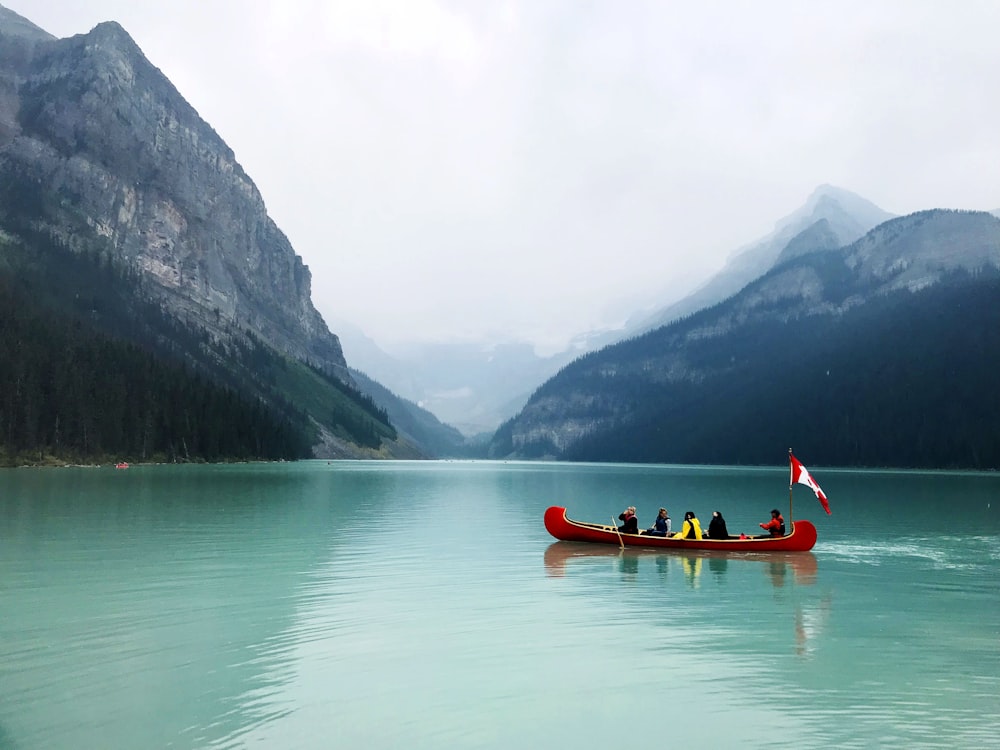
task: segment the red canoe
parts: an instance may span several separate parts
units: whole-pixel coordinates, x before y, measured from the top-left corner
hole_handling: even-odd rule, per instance
[[[557,539],[566,541],[589,542],[650,548],[755,552],[804,552],[812,549],[817,539],[816,527],[809,520],[794,520],[790,534],[783,537],[770,537],[741,539],[735,536],[725,540],[707,539],[698,540],[660,537],[643,534],[619,534],[614,526],[574,521],[567,518],[565,507],[552,506],[545,511],[544,521],[547,531]]]

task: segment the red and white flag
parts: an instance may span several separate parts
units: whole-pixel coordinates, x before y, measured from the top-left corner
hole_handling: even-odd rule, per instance
[[[828,515],[832,513],[831,512],[826,495],[811,476],[806,468],[789,451],[790,465],[790,486],[795,483],[801,483],[811,488],[814,492]]]

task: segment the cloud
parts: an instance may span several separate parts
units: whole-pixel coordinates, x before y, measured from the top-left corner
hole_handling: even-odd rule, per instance
[[[58,36],[78,33],[107,18],[116,18],[230,145],[263,194],[269,211],[313,271],[314,304],[330,319],[350,319],[379,342],[426,338],[525,337],[550,349],[581,331],[622,322],[631,311],[680,294],[717,269],[731,250],[770,231],[774,221],[798,207],[819,183],[833,183],[862,194],[895,214],[939,206],[996,209],[1000,145],[993,132],[999,113],[1000,47],[994,43],[1000,7],[984,3],[942,4],[928,0],[810,4],[791,2],[618,3],[560,0],[463,3],[440,0],[293,0],[265,2],[179,0],[166,6],[113,0],[8,0],[7,5]]]

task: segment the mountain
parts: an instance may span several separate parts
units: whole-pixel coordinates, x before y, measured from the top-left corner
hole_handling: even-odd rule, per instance
[[[362,372],[351,368],[351,373],[360,390],[386,409],[390,420],[402,436],[414,445],[419,446],[425,455],[435,458],[451,458],[476,456],[481,450],[467,444],[466,438],[457,429],[441,422],[435,415],[411,401],[401,398],[380,383],[370,378]]]
[[[58,40],[11,11],[0,7],[0,266],[12,281],[61,277],[59,293],[39,285],[38,316],[69,315],[88,337],[92,332],[121,339],[234,391],[250,403],[259,401],[311,433],[316,456],[414,455],[414,446],[402,445],[387,418],[353,383],[339,342],[311,303],[311,274],[267,213],[261,194],[220,136],[202,119],[116,22],[101,23],[88,33]],[[81,269],[76,278],[90,277],[90,268],[114,268],[96,287],[74,288],[74,279],[59,272],[71,259]],[[91,300],[89,310],[71,301]],[[112,275],[119,286],[107,286]]]
[[[787,248],[798,238],[798,246],[812,249],[839,247],[851,243],[879,224],[894,217],[869,201],[849,191],[829,185],[821,185],[815,189],[803,206],[777,222],[773,231],[768,235],[735,251],[721,271],[688,296],[628,326],[626,335],[637,335],[718,303],[734,294],[774,266],[783,252],[798,252]]]
[[[34,42],[55,40],[55,37],[37,26],[27,19],[0,5],[0,30],[5,35],[4,56],[23,57],[23,47],[30,47]]]
[[[21,205],[37,209],[36,220],[50,236],[72,247],[78,233],[104,240],[108,251],[142,269],[152,291],[176,314],[196,318],[205,329],[218,335],[228,325],[250,327],[274,348],[346,377],[346,366],[337,338],[331,334],[310,301],[310,273],[266,212],[261,194],[236,161],[232,151],[146,58],[117,23],[102,23],[89,33],[68,39],[35,42],[27,61],[7,67],[6,83],[16,85],[17,100],[6,99],[0,121],[11,134],[1,142],[0,169],[8,185],[19,180]]]
[[[768,464],[789,445],[830,465],[994,468],[1000,464],[1000,446],[992,427],[1000,417],[1000,398],[991,384],[1000,359],[1000,222],[988,213],[931,210],[884,222],[848,246],[829,250],[827,232],[816,233],[821,247],[810,253],[800,239],[782,261],[727,300],[658,329],[582,357],[537,389],[521,413],[500,428],[491,443],[491,456],[550,457],[579,460]]]
[[[357,327],[345,322],[337,322],[343,346],[352,367],[362,371],[400,396],[427,410],[444,422],[457,428],[467,437],[493,433],[500,423],[514,415],[525,403],[532,390],[579,354],[579,350],[569,350],[550,357],[539,357],[527,342],[488,343],[484,342],[415,343],[402,346],[389,355]]]
[[[586,353],[642,333],[727,298],[773,266],[800,253],[842,247],[892,216],[852,192],[824,184],[816,189],[801,208],[778,222],[772,234],[737,251],[724,270],[689,296],[650,315],[635,315],[624,330],[581,334],[568,349],[548,357],[539,357],[529,344],[476,342],[441,344],[412,344],[389,355],[354,326],[339,321],[336,325],[349,360],[356,367],[470,436],[495,429],[504,421],[514,416],[524,405],[532,391],[574,359]]]

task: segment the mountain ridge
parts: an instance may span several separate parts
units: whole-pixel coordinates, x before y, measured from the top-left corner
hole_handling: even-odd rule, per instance
[[[817,187],[802,206],[776,222],[774,230],[766,236],[741,247],[731,253],[724,267],[689,295],[653,313],[629,328],[629,334],[635,335],[655,328],[719,302],[736,293],[744,286],[773,266],[789,243],[798,235],[821,220],[827,220],[827,231],[842,246],[862,236],[865,232],[893,216],[860,196],[844,189],[825,184]]]
[[[56,40],[56,37],[34,24],[28,19],[5,7],[0,4],[0,34],[29,40],[42,41]]]
[[[945,298],[955,288],[960,301],[962,284],[973,290],[993,281],[1000,268],[1000,220],[986,213],[930,210],[884,222],[850,245],[838,249],[802,254],[773,268],[728,300],[652,331],[582,357],[541,386],[518,415],[500,428],[490,446],[494,457],[545,457],[587,460],[695,461],[684,443],[659,435],[660,426],[683,422],[691,431],[690,445],[712,438],[732,451],[722,455],[705,446],[713,461],[739,464],[754,448],[740,448],[711,430],[724,430],[723,402],[735,421],[743,421],[771,406],[776,421],[792,407],[781,402],[778,382],[796,383],[795,388],[808,393],[804,372],[813,365],[792,358],[778,332],[795,329],[794,342],[837,342],[847,356],[872,367],[872,355],[882,354],[885,371],[905,371],[906,365],[892,358],[897,353],[881,344],[877,353],[860,350],[851,341],[876,341],[883,325],[906,327],[905,316],[927,321],[928,329],[937,325],[915,301],[920,293],[928,299]],[[978,325],[979,321],[969,321],[961,332],[935,331],[940,341],[911,336],[896,348],[918,358],[921,344],[947,351],[951,340],[973,335],[993,340],[997,334]],[[993,356],[987,347],[966,373],[956,374],[955,393],[967,393],[988,371]],[[934,383],[921,381],[919,373],[906,375],[938,399],[927,408],[947,412],[949,395]],[[868,393],[868,408],[877,412],[892,394]],[[904,404],[896,404],[892,416],[905,424],[911,417]],[[827,403],[826,408],[850,410],[852,394],[846,391],[840,404]],[[840,327],[843,320],[864,320],[866,329],[852,331]],[[893,319],[884,323],[867,310],[890,309]],[[671,445],[669,455],[647,450],[649,444]],[[836,375],[846,381],[866,375],[861,372]],[[746,392],[747,400],[737,401],[722,395]],[[863,380],[852,388],[865,393]],[[774,369],[779,361],[788,371]]]
[[[311,301],[311,273],[268,214],[261,194],[226,143],[149,60],[120,24],[109,20],[75,36],[58,40],[9,10],[0,19],[0,272],[16,280],[55,266],[67,251],[84,268],[110,268],[123,286],[113,292],[133,295],[132,303],[122,297],[114,309],[152,318],[123,321],[119,331],[102,311],[101,288],[68,290],[70,305],[43,294],[37,299],[57,314],[73,316],[56,325],[99,326],[104,336],[138,336],[131,342],[194,373],[188,377],[217,379],[224,388],[237,389],[249,404],[261,403],[312,440],[317,457],[422,457],[422,453],[402,437],[352,379],[337,336],[331,332]],[[41,442],[59,435],[58,421],[37,425],[33,432]]]
[[[571,347],[547,357],[535,355],[527,342],[412,345],[398,354],[388,354],[357,327],[342,323],[338,327],[346,350],[356,367],[406,398],[411,399],[470,436],[483,431],[494,431],[501,423],[515,416],[527,401],[532,391],[579,356],[663,325],[658,321],[690,314],[730,296],[772,266],[800,253],[835,248],[852,241],[883,219],[893,216],[856,194],[831,185],[819,185],[801,206],[776,222],[774,231],[763,239],[743,245],[730,254],[730,265],[695,291],[656,312],[637,316],[621,330],[578,334]]]
[[[261,195],[223,141],[151,63],[119,24],[106,21],[87,33],[46,44],[33,58],[31,71],[19,85],[18,131],[2,145],[0,168],[5,174],[44,174],[40,191],[71,196],[71,203],[47,206],[46,215],[35,217],[71,248],[80,234],[103,240],[110,251],[139,267],[154,284],[150,286],[176,313],[196,318],[218,336],[228,324],[253,328],[274,348],[323,367],[350,382],[338,339],[330,333],[310,301],[310,273],[266,212]]]

